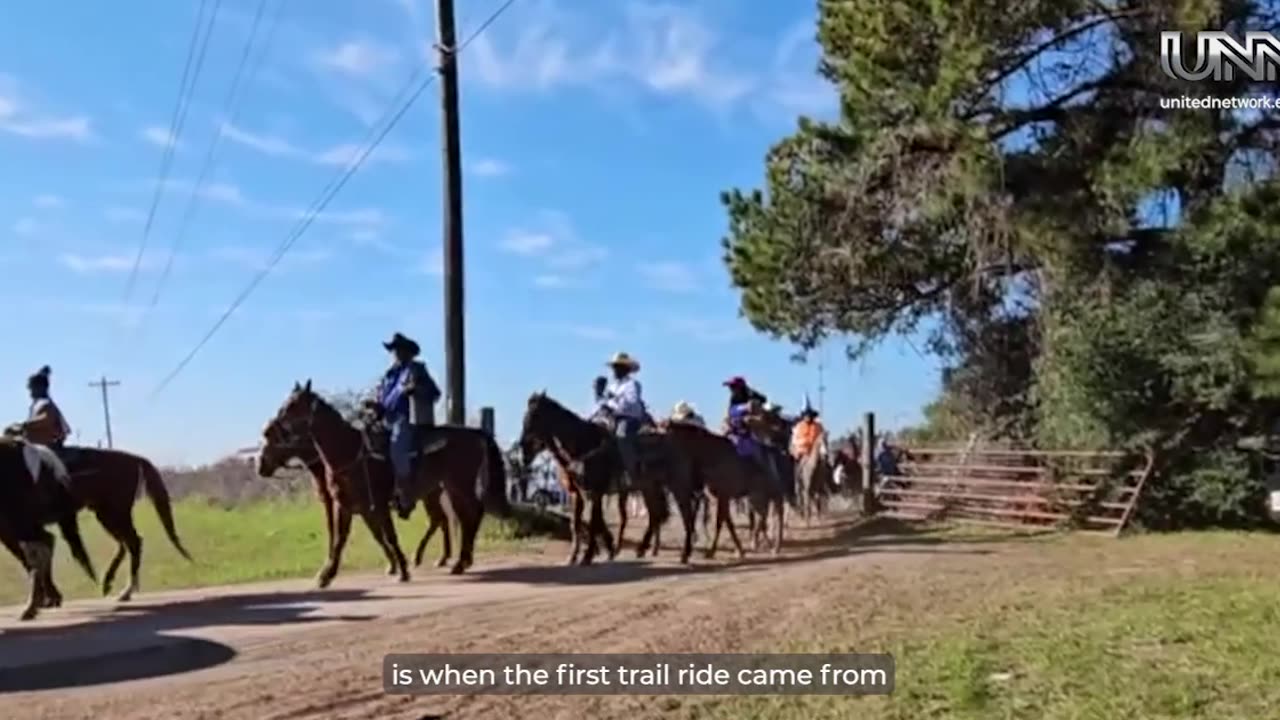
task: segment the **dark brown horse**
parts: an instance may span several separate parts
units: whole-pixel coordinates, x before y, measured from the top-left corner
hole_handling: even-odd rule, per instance
[[[0,541],[19,558],[30,579],[30,591],[28,603],[19,616],[20,621],[33,619],[42,607],[57,607],[63,599],[52,581],[52,563],[54,537],[43,528],[47,520],[58,524],[74,558],[90,578],[96,580],[95,573],[79,532],[77,517],[77,503],[68,490],[69,480],[61,463],[49,459],[48,451],[15,439],[0,438]]]
[[[328,557],[317,576],[317,587],[326,588],[336,576],[349,534],[352,514],[364,515],[376,541],[389,552],[401,582],[409,581],[408,563],[400,547],[389,508],[394,484],[392,466],[383,453],[373,450],[364,432],[347,422],[338,410],[312,390],[310,380],[304,385],[296,384],[274,419],[290,435],[311,440],[324,466],[327,485],[335,506]],[[434,434],[446,441],[442,447],[418,463],[415,480],[420,498],[439,484],[447,494],[451,511],[460,528],[461,550],[450,572],[460,574],[473,564],[474,544],[485,510],[504,517],[512,513],[506,493],[506,470],[500,450],[491,435],[476,428],[444,426],[432,429]],[[484,490],[476,493],[481,482]]]
[[[327,533],[332,544],[336,501],[328,481],[326,468],[314,446],[310,441],[290,435],[279,422],[272,420],[263,430],[264,443],[258,454],[257,471],[261,477],[272,477],[278,469],[295,459],[304,464],[312,478],[312,485],[324,511]],[[414,567],[421,566],[428,542],[437,530],[442,531],[443,551],[435,567],[446,567],[451,556],[452,549],[448,518],[442,503],[443,488],[435,487],[428,490],[422,502],[428,518],[428,527],[416,549]],[[388,560],[388,575],[398,575],[397,562],[393,551],[388,545],[381,545]],[[374,538],[379,537],[371,526],[369,515],[360,514]]]
[[[116,574],[126,555],[130,561],[128,584],[118,597],[119,602],[126,602],[138,591],[143,539],[138,534],[133,518],[133,507],[141,489],[150,499],[160,520],[163,529],[174,548],[187,560],[192,559],[177,535],[171,500],[160,473],[150,461],[127,452],[111,449],[73,447],[62,450],[59,455],[70,474],[70,488],[76,509],[87,508],[95,515],[103,528],[117,543],[117,550],[102,578],[101,589],[103,595],[109,594]],[[44,596],[51,602],[62,597],[51,579]],[[44,517],[44,524],[55,522],[55,517]]]
[[[625,529],[627,491],[619,492],[620,524],[618,541],[616,546],[604,520],[602,503],[604,496],[623,487],[625,470],[614,435],[605,426],[583,419],[541,392],[530,395],[523,422],[520,445],[527,465],[542,449],[550,450],[575,487],[573,516],[574,540],[568,563],[578,563],[582,532],[581,517],[586,505],[590,505],[590,518],[586,529],[587,547],[580,560],[583,565],[590,564],[598,552],[598,541],[602,539],[610,559],[620,550]],[[693,480],[689,463],[661,432],[645,431],[637,437],[639,476],[634,482],[644,501],[648,516],[648,527],[637,548],[637,557],[644,557],[656,543],[660,527],[670,516],[667,492],[675,499],[685,526],[685,540],[681,561],[686,563],[691,552],[694,521]]]
[[[716,526],[707,549],[707,558],[714,557],[722,528],[727,528],[740,557],[745,554],[732,519],[731,501],[746,497],[751,514],[766,517],[770,507],[775,508],[778,524],[773,551],[778,552],[781,548],[785,515],[785,493],[758,464],[740,455],[730,439],[699,426],[681,422],[665,422],[665,432],[687,457],[692,459],[694,469],[716,511]],[[758,548],[764,531],[764,523],[750,529],[754,543]]]

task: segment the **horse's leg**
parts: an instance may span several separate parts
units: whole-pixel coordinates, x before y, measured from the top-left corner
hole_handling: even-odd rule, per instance
[[[599,551],[599,542],[602,538],[606,545],[606,550],[611,556],[615,555],[613,542],[604,518],[603,507],[603,493],[593,492],[590,499],[591,504],[587,547],[579,564],[585,566],[590,565]]]
[[[783,540],[786,515],[786,500],[782,497],[778,497],[775,503],[776,510],[775,511],[777,523],[777,531],[772,553],[777,556],[781,551]]]
[[[613,560],[618,552],[622,549],[624,536],[628,519],[628,506],[631,493],[627,490],[620,489],[617,495],[618,510],[619,516],[619,529],[616,546],[609,549],[609,559]]]
[[[582,491],[574,488],[571,499],[572,506],[571,515],[571,550],[567,564],[572,565],[578,562],[579,554],[582,549],[582,537],[584,532],[590,532],[584,527],[583,520],[586,500]]]
[[[442,537],[442,553],[435,567],[446,567],[452,555],[452,534],[450,528],[450,517],[446,512],[442,502],[443,498],[443,492],[437,492],[429,501],[430,512],[434,517],[433,522],[439,526]]]
[[[327,560],[316,577],[317,588],[323,589],[328,587],[338,572],[342,554],[349,537],[352,518],[351,511],[340,504],[335,509],[334,523],[331,533],[333,539]]]
[[[384,546],[384,551],[388,553],[390,561],[397,572],[388,574],[397,574],[399,582],[409,582],[408,561],[399,545],[397,533],[389,505],[380,503],[372,511],[374,516],[371,523],[368,514],[364,514],[365,521],[374,535],[374,539]]]
[[[717,549],[722,527],[724,526],[729,514],[729,502],[727,498],[716,496],[716,520],[714,532],[709,535],[708,540],[708,546],[706,550],[706,557],[709,559],[714,558]]]
[[[19,543],[27,567],[30,580],[30,590],[28,602],[18,618],[23,621],[34,619],[45,600],[43,591],[51,574],[52,556],[52,535],[40,528],[39,539]]]
[[[8,533],[0,533],[0,542],[21,564],[30,578],[31,572],[30,563],[22,544]],[[51,572],[42,590],[41,608],[61,607],[62,596],[53,581]],[[49,549],[52,556],[54,536],[50,534],[51,544]]]
[[[450,502],[455,509],[455,514],[458,519],[461,543],[458,559],[450,570],[451,574],[461,574],[474,564],[474,552],[475,544],[484,511],[480,499],[469,492],[461,492],[464,496],[455,503],[451,494]]]
[[[690,495],[686,494],[676,501],[684,529],[684,542],[681,553],[680,560],[681,564],[688,564],[693,548],[697,517],[696,495]]]
[[[415,551],[414,567],[419,567],[422,563],[429,540],[442,525],[441,517],[442,511],[436,507],[438,503],[435,492],[427,494],[422,501],[423,507],[428,520],[428,526]],[[446,528],[443,536],[445,540],[446,554],[442,560],[447,562],[448,552],[448,533]],[[443,522],[448,523],[447,515]]]
[[[376,519],[369,513],[361,513],[361,519],[388,561],[387,576],[396,575],[402,572],[396,557],[396,551],[389,542],[386,532],[380,529],[375,523],[382,522],[380,518]],[[390,527],[394,528],[393,523]]]
[[[118,543],[117,551],[108,567],[102,582],[102,591],[104,596],[109,594],[114,575],[127,551],[130,561],[128,586],[117,596],[117,602],[127,602],[139,588],[139,577],[142,549],[142,540],[138,534],[132,520],[131,512],[120,514],[94,510],[101,525]]]

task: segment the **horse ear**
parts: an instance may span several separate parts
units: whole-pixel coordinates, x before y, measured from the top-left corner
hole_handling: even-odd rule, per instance
[[[302,390],[302,386],[299,382],[295,381],[295,383],[293,387],[293,392],[297,392]]]
[[[312,386],[312,379],[308,378],[303,388],[304,392],[311,392]]]

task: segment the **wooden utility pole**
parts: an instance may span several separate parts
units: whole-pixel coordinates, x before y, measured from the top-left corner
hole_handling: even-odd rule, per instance
[[[466,425],[465,398],[465,355],[462,179],[457,60],[458,54],[453,0],[437,0],[438,30],[437,47],[441,85],[443,142],[443,266],[447,423],[457,425]]]
[[[109,380],[104,375],[100,380],[88,383],[90,387],[100,388],[104,415],[107,448],[113,448],[113,441],[111,419],[109,405],[109,387],[120,386],[120,381]]]

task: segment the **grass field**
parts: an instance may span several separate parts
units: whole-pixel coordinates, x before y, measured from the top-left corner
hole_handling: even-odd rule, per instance
[[[681,709],[689,718],[765,717],[792,720],[821,718],[995,720],[999,719],[1058,720],[1200,718],[1251,720],[1280,716],[1280,566],[1280,537],[1269,534],[1215,532],[1142,536],[1120,540],[1071,536],[1026,541],[1015,557],[993,559],[957,557],[953,566],[925,577],[880,579],[849,588],[849,596],[831,599],[830,624],[805,630],[788,652],[893,652],[897,666],[897,689],[892,697],[828,697],[734,698],[693,703]]]
[[[179,537],[197,562],[188,564],[168,542],[151,505],[142,499],[133,513],[144,543],[141,577],[141,592],[296,577],[312,576],[324,562],[327,544],[323,511],[315,499],[303,496],[295,500],[264,501],[229,509],[193,497],[174,504]],[[387,562],[361,521],[354,520],[341,571],[384,569]],[[55,576],[66,598],[98,597],[99,593],[71,559],[59,537]],[[516,524],[487,516],[482,523],[476,554],[518,549]],[[116,547],[90,513],[81,514],[80,526],[96,570],[101,576]],[[0,604],[15,604],[26,600],[27,585],[19,563],[5,552],[0,577]],[[399,540],[410,561],[426,526],[425,515],[419,508],[409,521],[396,521]],[[428,547],[421,572],[429,571],[442,549],[438,532]],[[127,578],[127,559],[117,576],[113,592],[123,588]],[[459,547],[455,536],[454,558]]]

